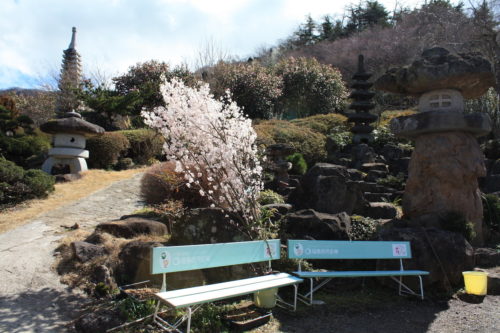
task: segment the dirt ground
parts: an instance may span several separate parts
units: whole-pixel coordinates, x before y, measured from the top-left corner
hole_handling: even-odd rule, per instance
[[[274,311],[274,318],[267,324],[251,331],[257,333],[291,332],[323,333],[327,332],[348,333],[397,333],[401,332],[410,333],[496,333],[500,332],[500,296],[493,296],[479,297],[470,299],[466,297],[461,298],[456,296],[449,299],[431,297],[423,301],[416,298],[411,298],[391,296],[389,291],[374,292],[367,298],[367,291],[355,292],[341,292],[337,295],[340,301],[335,301],[335,292],[328,297],[323,294],[323,299],[328,299],[327,304],[309,307],[301,306],[296,314],[281,310]]]

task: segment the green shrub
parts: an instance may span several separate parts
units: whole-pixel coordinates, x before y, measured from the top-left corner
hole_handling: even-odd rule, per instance
[[[55,177],[47,174],[40,170],[31,169],[26,171],[12,162],[2,157],[0,159],[0,205],[10,205],[18,203],[28,199],[45,197],[54,190]]]
[[[24,170],[13,162],[6,159],[2,157],[0,157],[0,181],[8,184],[12,184],[16,182],[21,181],[24,176]]]
[[[267,120],[259,123],[254,126],[258,136],[258,144],[265,146],[276,143],[286,143],[292,145],[298,153],[301,153],[304,157],[308,165],[312,165],[326,158],[326,150],[325,146],[326,142],[326,136],[307,127],[301,127],[289,121],[281,120]]]
[[[298,153],[295,153],[285,158],[285,159],[291,163],[292,163],[292,167],[289,173],[291,174],[298,175],[304,175],[307,171],[308,167],[306,162],[302,154]]]
[[[332,133],[343,132],[349,131],[349,125],[348,127],[347,117],[339,114],[329,113],[331,114],[322,114],[301,118],[291,120],[292,123],[298,126],[307,127],[311,129],[324,135],[328,135]]]
[[[462,213],[450,211],[442,215],[440,220],[442,229],[445,230],[461,234],[470,242],[476,235],[474,230],[474,226],[472,222],[466,220]]]
[[[37,198],[46,197],[50,192],[54,191],[55,178],[52,176],[46,173],[41,170],[33,169],[29,169],[31,170],[27,170],[24,176],[23,181],[30,189],[30,193],[32,198]]]
[[[239,106],[243,108],[244,113],[251,119],[269,119],[275,116],[275,106],[282,93],[281,89],[283,84],[281,78],[271,73],[269,69],[261,65],[257,62],[249,63],[230,63],[220,62],[211,69],[213,73],[207,77],[211,90],[217,98],[225,97],[227,88],[229,89],[233,99]]]
[[[282,115],[288,119],[298,118],[318,114],[326,114],[340,111],[345,109],[348,93],[339,70],[329,65],[319,63],[315,58],[299,57],[301,58],[288,57],[281,60],[274,68],[275,73],[283,79],[283,93],[280,99],[280,103],[282,110]]]
[[[274,204],[279,204],[284,203],[284,201],[283,197],[279,194],[271,190],[264,190],[259,193],[259,196],[258,201],[261,205]]]
[[[371,240],[376,236],[378,227],[378,222],[372,218],[359,216],[355,215],[351,217],[351,230],[348,232],[350,240]]]
[[[137,319],[145,317],[154,313],[156,303],[153,299],[141,302],[130,297],[127,297],[120,302],[118,306],[121,316],[129,321],[137,320]]]
[[[488,140],[488,141],[481,145],[484,152],[486,158],[496,160],[496,159],[500,159],[500,141],[498,140]]]
[[[196,188],[194,185],[189,188],[186,186],[186,182],[184,178],[184,174],[175,171],[175,162],[168,161],[168,162],[159,163],[152,166],[145,172],[141,182],[141,196],[146,203],[153,205],[162,204],[172,200],[180,201],[184,207],[190,208],[205,207],[210,206],[207,197],[199,195],[199,188]]]
[[[376,182],[379,186],[380,185],[388,187],[393,188],[400,191],[404,190],[405,184],[404,174],[400,172],[397,176],[389,175],[386,177],[377,179]]]
[[[484,220],[486,224],[490,229],[500,232],[500,199],[497,195],[491,194],[486,194],[482,196],[483,206],[483,212]]]
[[[89,167],[107,169],[112,168],[117,163],[119,158],[124,154],[125,154],[130,145],[128,139],[122,134],[118,132],[107,132],[102,135],[89,138],[86,146],[89,151],[89,157],[88,161]]]
[[[228,312],[232,307],[231,305],[220,305],[220,306],[210,303],[208,303],[201,306],[199,310],[195,312],[192,316],[192,327],[195,327],[197,332],[209,333],[214,332],[226,332],[228,328],[226,327],[227,323],[223,320],[224,314]]]
[[[144,165],[149,164],[152,160],[161,156],[164,141],[162,136],[159,135],[154,131],[150,129],[138,129],[134,130],[125,130],[117,132],[124,135],[128,139],[130,146],[125,157],[131,158],[135,164]]]
[[[50,136],[37,131],[34,135],[22,135],[10,137],[0,134],[0,153],[7,159],[16,163],[16,164],[25,168],[39,168],[44,159],[44,156],[50,148],[51,145]]]
[[[352,142],[352,133],[349,131],[336,131],[338,132],[333,132],[329,134],[328,135],[329,143],[331,146],[332,151],[340,151],[346,146]]]
[[[119,158],[118,162],[115,164],[114,168],[117,170],[125,170],[133,168],[135,164],[131,158],[125,157],[127,158]]]

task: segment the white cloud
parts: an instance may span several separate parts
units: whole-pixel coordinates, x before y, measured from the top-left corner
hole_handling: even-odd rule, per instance
[[[16,82],[14,75],[47,76],[49,72],[60,67],[62,52],[70,42],[72,25],[77,27],[77,49],[82,56],[84,69],[90,71],[97,67],[112,75],[122,72],[135,63],[155,59],[168,62],[174,65],[183,62],[192,61],[203,42],[212,38],[223,49],[227,49],[233,54],[244,57],[252,55],[259,46],[275,44],[278,39],[286,38],[303,22],[306,15],[311,14],[316,20],[324,15],[342,11],[347,0],[337,1],[311,0],[117,0],[110,1],[96,0],[0,0],[0,75],[4,75],[0,82],[0,88],[5,88],[10,80]],[[383,3],[395,3],[388,0]]]

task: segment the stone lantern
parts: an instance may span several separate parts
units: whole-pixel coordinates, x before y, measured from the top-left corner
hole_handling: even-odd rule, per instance
[[[75,174],[87,170],[87,165],[85,159],[89,157],[89,151],[85,149],[86,141],[86,137],[104,134],[104,128],[81,119],[81,114],[74,112],[67,112],[64,118],[49,121],[41,125],[40,128],[42,131],[53,135],[53,148],[49,150],[49,157],[42,166],[42,170],[52,175],[54,166],[69,167],[70,173]]]
[[[443,48],[435,47],[424,51],[420,59],[415,60],[410,66],[392,69],[379,78],[375,84],[376,89],[419,97],[418,114],[395,118],[390,123],[391,129],[396,136],[408,138],[414,140],[415,146],[409,166],[409,172],[403,199],[403,213],[406,218],[417,219],[428,214],[440,214],[452,211],[460,213],[469,221],[474,224],[476,235],[475,244],[479,245],[483,242],[482,223],[483,215],[478,178],[486,175],[483,154],[475,137],[487,135],[491,130],[491,121],[488,115],[483,113],[464,114],[464,99],[477,98],[486,92],[494,83],[494,79],[489,62],[477,54],[454,54]]]

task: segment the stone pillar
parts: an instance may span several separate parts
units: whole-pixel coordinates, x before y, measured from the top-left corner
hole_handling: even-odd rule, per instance
[[[475,243],[480,245],[483,241],[483,232],[482,228],[483,212],[478,182],[478,178],[486,175],[483,155],[475,136],[488,133],[492,127],[488,115],[479,113],[468,115],[439,111],[422,113],[411,116],[397,118],[391,122],[391,128],[396,135],[407,137],[415,140],[415,149],[412,153],[403,201],[403,212],[405,217],[411,219],[427,214],[438,214],[452,211],[461,213],[466,219],[474,224],[476,235]]]

